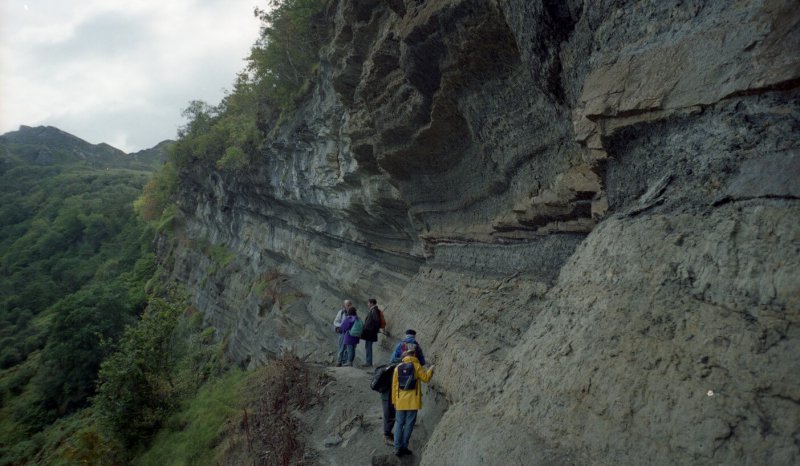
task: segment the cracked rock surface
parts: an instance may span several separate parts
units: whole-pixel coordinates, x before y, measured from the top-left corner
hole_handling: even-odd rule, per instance
[[[330,325],[342,299],[352,298],[363,317],[367,298],[377,297],[395,336],[412,327],[437,371],[431,385],[431,420],[416,452],[419,464],[797,464],[800,459],[800,58],[800,11],[795,1],[649,1],[340,0],[329,3],[330,35],[311,94],[246,172],[221,172],[210,166],[195,166],[181,174],[181,230],[175,239],[159,244],[162,255],[174,259],[173,277],[184,282],[207,321],[229,336],[229,354],[244,365],[255,365],[288,346],[318,362],[331,362],[334,340]]]

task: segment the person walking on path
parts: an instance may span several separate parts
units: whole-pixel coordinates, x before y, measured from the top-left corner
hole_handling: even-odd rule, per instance
[[[363,330],[363,322],[358,318],[356,309],[353,307],[347,310],[348,314],[344,319],[340,328],[343,335],[343,342],[344,348],[342,362],[341,366],[352,366],[355,356],[355,349],[359,342],[361,333]]]
[[[348,311],[350,308],[354,308],[350,300],[344,300],[342,308],[338,311],[333,323],[334,329],[337,335],[336,367],[340,367],[343,363],[344,347],[344,335],[341,329],[342,322],[347,316]]]
[[[394,434],[394,452],[398,457],[412,454],[408,447],[417,416],[417,412],[422,408],[422,399],[421,382],[428,383],[433,376],[434,365],[425,371],[416,355],[416,345],[412,343],[407,343],[406,348],[402,355],[402,361],[394,370],[392,385],[392,402],[396,410]]]
[[[402,359],[402,355],[408,345],[412,343],[415,347],[415,354],[420,364],[424,366],[426,362],[422,349],[416,340],[416,332],[412,329],[407,329],[401,342],[397,344],[391,358],[391,362],[398,362]]]
[[[393,363],[379,366],[373,371],[372,379],[369,386],[380,394],[383,414],[383,434],[386,445],[393,446],[394,442],[393,430],[395,422],[396,412],[391,398],[394,370],[397,364]]]
[[[383,431],[385,444],[389,446],[394,446],[394,439],[393,430],[396,420],[396,410],[392,400],[392,390],[390,389],[380,394],[381,398],[383,414]]]
[[[386,324],[382,311],[378,308],[376,299],[372,298],[368,300],[369,310],[364,322],[364,326],[361,338],[364,342],[366,364],[362,367],[371,367],[373,363],[373,343],[377,342],[380,330],[385,328]]]

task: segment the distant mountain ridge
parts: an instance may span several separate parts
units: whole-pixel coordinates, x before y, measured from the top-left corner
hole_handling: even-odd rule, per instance
[[[78,137],[52,126],[42,126],[32,127],[23,125],[17,130],[0,135],[0,157],[9,157],[38,165],[63,165],[82,164],[94,168],[125,168],[150,171],[157,169],[166,159],[166,149],[172,141],[166,140],[159,143],[154,147],[129,154],[106,143],[92,144]]]

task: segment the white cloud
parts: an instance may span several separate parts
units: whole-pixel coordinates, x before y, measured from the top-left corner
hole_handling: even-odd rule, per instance
[[[216,105],[242,68],[250,47],[257,38],[259,25],[252,13],[253,7],[267,2],[260,0],[140,0],[132,2],[109,2],[105,0],[30,0],[23,3],[12,0],[0,3],[0,133],[15,130],[20,125],[53,125],[94,143],[107,142],[129,152],[150,147],[164,139],[175,137],[177,127],[182,124],[181,111],[191,99],[200,99]]]

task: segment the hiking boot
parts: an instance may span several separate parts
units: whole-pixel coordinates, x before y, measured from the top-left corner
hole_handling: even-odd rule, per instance
[[[384,436],[385,444],[388,446],[393,446],[394,444],[394,440],[393,435],[389,434],[391,435],[386,435]]]
[[[363,364],[359,367],[366,368],[372,367],[372,364]]]
[[[336,367],[342,367],[342,363],[338,362],[340,363],[336,363]]]
[[[394,452],[395,456],[396,456],[400,457],[404,455],[403,454],[401,449],[395,449]]]
[[[399,448],[400,456],[408,455],[412,455],[413,454],[412,451],[407,448]]]

